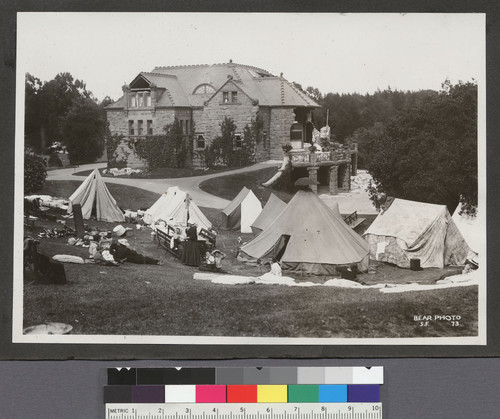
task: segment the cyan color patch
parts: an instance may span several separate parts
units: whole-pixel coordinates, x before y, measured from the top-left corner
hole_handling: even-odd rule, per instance
[[[319,403],[343,403],[347,402],[347,385],[319,385]]]

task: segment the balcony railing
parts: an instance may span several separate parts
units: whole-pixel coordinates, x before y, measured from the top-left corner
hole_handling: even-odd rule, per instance
[[[291,160],[292,164],[297,163],[312,163],[331,162],[343,160],[348,160],[350,157],[350,152],[347,150],[339,149],[339,150],[320,152],[316,152],[312,153],[306,150],[302,151],[297,151],[295,150],[291,152]]]

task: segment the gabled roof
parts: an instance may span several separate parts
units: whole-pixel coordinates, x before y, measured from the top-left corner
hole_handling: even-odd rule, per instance
[[[181,106],[202,106],[214,93],[200,94],[193,94],[196,88],[203,84],[208,84],[213,87],[216,92],[230,79],[245,93],[251,98],[258,101],[261,106],[269,106],[318,107],[318,104],[282,77],[277,77],[265,70],[256,67],[229,62],[221,64],[176,66],[168,67],[157,67],[150,72],[142,72],[133,80],[132,84],[140,78],[156,85],[161,95],[158,102],[158,106],[176,107]],[[108,108],[119,108],[124,106],[123,96],[116,102],[108,106]]]

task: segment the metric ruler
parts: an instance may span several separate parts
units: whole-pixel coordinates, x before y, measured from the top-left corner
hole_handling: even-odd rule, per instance
[[[106,403],[106,419],[382,419],[382,403],[375,403],[196,403]]]

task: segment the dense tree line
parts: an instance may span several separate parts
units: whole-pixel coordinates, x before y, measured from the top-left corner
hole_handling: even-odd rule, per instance
[[[459,82],[456,86],[445,80],[440,91],[425,90],[414,92],[393,91],[389,88],[372,94],[322,94],[317,88],[307,87],[304,91],[322,107],[314,111],[314,120],[317,127],[325,126],[327,117],[335,140],[341,142],[356,140],[358,144],[360,167],[368,169],[374,179],[370,191],[375,202],[379,196],[390,196],[447,205],[450,211],[454,210],[460,200],[465,203],[468,211],[473,213],[477,202],[477,84],[473,82]]]
[[[59,142],[66,146],[72,163],[85,163],[92,162],[103,154],[106,123],[106,118],[104,107],[113,100],[106,98],[100,103],[95,99],[83,81],[76,79],[69,73],[58,73],[54,79],[44,83],[38,78],[28,73],[26,77],[25,88],[25,146],[39,153],[45,153],[52,142]]]

